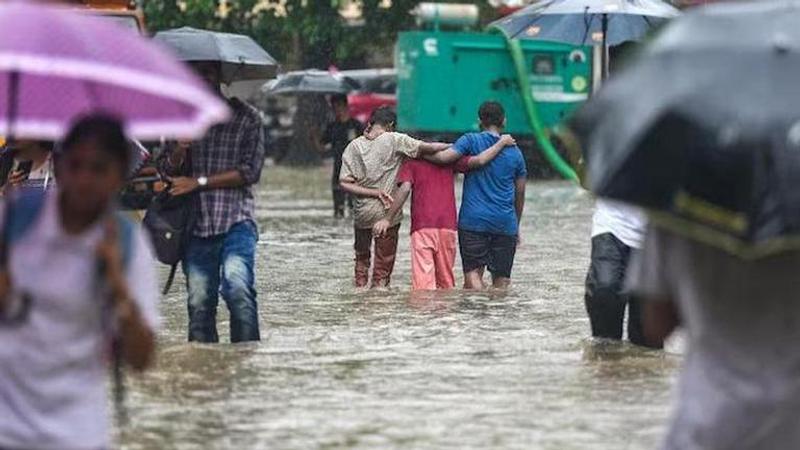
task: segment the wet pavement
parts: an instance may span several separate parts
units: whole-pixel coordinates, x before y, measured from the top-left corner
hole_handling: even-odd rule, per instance
[[[643,350],[627,344],[596,343],[587,338],[589,327],[583,304],[583,282],[588,263],[591,197],[563,182],[530,183],[522,229],[523,243],[518,252],[511,291],[506,295],[457,291],[411,295],[407,227],[404,222],[393,290],[357,293],[352,287],[352,223],[333,219],[329,197],[329,174],[323,169],[297,170],[266,168],[260,189],[258,218],[261,234],[257,256],[262,342],[237,346],[186,344],[186,299],[181,285],[161,302],[164,324],[157,367],[144,377],[128,381],[131,422],[121,434],[122,447],[128,449],[487,449],[648,449],[656,447],[669,414],[670,393],[680,361],[678,353]],[[223,341],[227,343],[228,321],[221,301],[219,330]]]

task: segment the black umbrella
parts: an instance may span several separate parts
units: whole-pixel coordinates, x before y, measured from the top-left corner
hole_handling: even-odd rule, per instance
[[[217,62],[221,64],[223,83],[228,84],[236,81],[266,79],[272,78],[277,74],[278,62],[251,38],[245,35],[216,32],[188,27],[168,30],[157,33],[154,39],[163,43],[170,48],[180,60],[190,62]]]
[[[664,20],[678,15],[679,11],[667,3],[660,0],[545,0],[533,4],[495,22],[491,25],[500,29],[510,38],[546,40],[569,43],[575,45],[600,45],[604,48],[602,66],[607,75],[607,55],[605,49],[629,41],[640,41],[655,26],[661,24]]]
[[[800,89],[796,86],[800,67],[800,3],[755,2],[743,4],[722,4],[689,13],[670,24],[642,53],[636,62],[609,82],[571,121],[586,154],[590,186],[597,194],[650,208],[657,222],[747,258],[800,247]]]
[[[345,94],[360,89],[359,83],[348,77],[337,74],[319,70],[306,70],[302,71],[290,72],[281,76],[275,81],[267,83],[262,89],[263,92],[272,95],[285,94],[289,95],[298,94]]]

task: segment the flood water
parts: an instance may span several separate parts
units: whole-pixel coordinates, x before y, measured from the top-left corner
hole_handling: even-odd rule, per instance
[[[588,262],[592,198],[564,182],[529,183],[522,229],[523,243],[517,254],[511,291],[506,295],[458,292],[412,295],[410,289],[408,224],[404,222],[392,290],[381,292],[356,292],[352,287],[352,223],[333,219],[326,169],[300,170],[265,168],[259,199],[260,240],[257,256],[257,278],[263,341],[239,346],[186,344],[186,308],[182,276],[160,306],[164,319],[157,367],[142,378],[129,378],[127,402],[132,420],[119,439],[125,449],[487,449],[648,449],[656,447],[668,420],[671,394],[681,356],[675,351],[647,351],[625,344],[596,343],[587,338],[589,327],[583,304],[583,282]],[[228,340],[227,314],[221,301],[219,330],[224,343]]]

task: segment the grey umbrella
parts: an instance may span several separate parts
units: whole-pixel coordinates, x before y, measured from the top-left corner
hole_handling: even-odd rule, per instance
[[[160,32],[155,35],[155,40],[161,42],[173,50],[178,59],[189,62],[199,62],[208,61],[221,63],[223,83],[228,84],[235,81],[265,79],[271,79],[276,75],[279,63],[251,38],[245,35],[217,32],[197,29],[189,27],[184,27]]]
[[[307,70],[286,73],[273,82],[268,83],[261,90],[269,95],[288,94],[345,94],[357,90],[361,87],[358,82],[348,77],[320,70]]]
[[[548,0],[535,3],[491,24],[512,38],[544,40],[570,43],[574,45],[602,45],[604,49],[629,41],[640,41],[655,26],[679,15],[679,10],[662,0]],[[604,50],[602,66],[606,76],[608,67],[606,52]]]

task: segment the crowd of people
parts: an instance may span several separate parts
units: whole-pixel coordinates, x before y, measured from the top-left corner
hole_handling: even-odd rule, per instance
[[[153,359],[159,322],[154,262],[145,232],[115,211],[115,193],[123,187],[131,165],[129,146],[121,124],[111,117],[91,116],[77,122],[54,155],[52,143],[15,142],[15,158],[6,162],[5,205],[0,215],[0,440],[0,448],[108,448],[110,444],[104,371],[110,361],[143,370]],[[756,262],[743,261],[652,226],[647,233],[644,214],[625,205],[598,199],[593,222],[591,261],[586,280],[585,302],[593,337],[622,340],[625,310],[628,310],[628,338],[635,344],[659,348],[679,324],[686,328],[689,348],[679,396],[679,406],[664,448],[793,448],[800,440],[793,413],[798,411],[794,346],[799,336],[794,302],[796,253]],[[460,250],[464,289],[509,288],[524,206],[527,173],[523,156],[513,137],[503,133],[507,117],[499,102],[485,101],[477,112],[482,131],[466,134],[453,143],[424,142],[396,131],[396,114],[389,108],[377,109],[364,130],[346,114],[346,99],[334,97],[335,120],[318,140],[330,146],[336,160],[332,185],[335,215],[344,216],[347,194],[353,200],[354,286],[384,288],[391,284],[404,205],[411,196],[411,283],[414,290],[454,289],[456,252]],[[218,343],[216,316],[220,294],[230,312],[230,339],[233,343],[260,340],[255,253],[258,236],[253,188],[259,181],[264,159],[264,137],[257,113],[245,103],[231,99],[232,119],[211,129],[202,140],[171,145],[156,161],[173,197],[192,197],[197,209],[181,260],[188,292],[188,341]],[[219,92],[220,72],[214,65],[195,64],[195,69]],[[457,215],[454,176],[464,173],[462,202]]]

